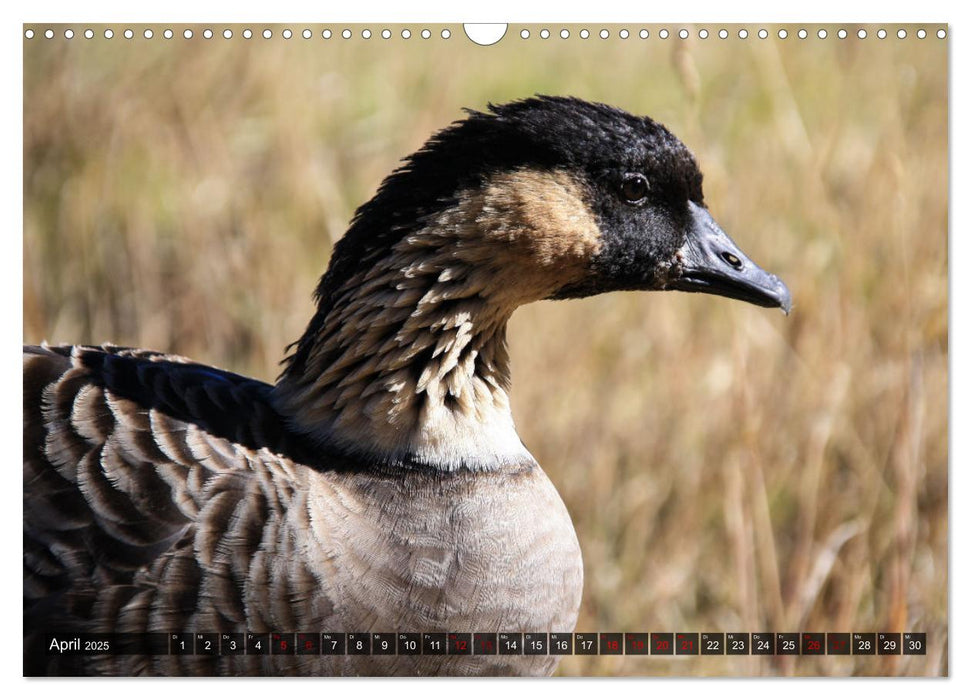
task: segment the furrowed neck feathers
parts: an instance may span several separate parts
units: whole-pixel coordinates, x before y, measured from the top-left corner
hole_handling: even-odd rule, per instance
[[[345,281],[320,300],[320,306],[275,388],[275,404],[296,429],[319,441],[367,459],[418,463],[445,471],[462,469],[489,470],[533,461],[515,431],[509,403],[510,373],[505,337],[507,321],[518,305],[550,296],[557,289],[583,275],[588,261],[600,245],[598,232],[575,181],[563,172],[522,169],[493,175],[480,187],[461,191],[447,205],[384,251],[368,251],[352,274],[346,275],[347,260],[333,260],[330,267],[343,266]]]

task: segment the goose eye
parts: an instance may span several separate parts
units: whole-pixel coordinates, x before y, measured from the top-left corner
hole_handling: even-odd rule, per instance
[[[647,180],[642,174],[628,174],[624,178],[621,188],[621,193],[625,201],[632,204],[641,203],[645,198],[649,190],[649,185]]]

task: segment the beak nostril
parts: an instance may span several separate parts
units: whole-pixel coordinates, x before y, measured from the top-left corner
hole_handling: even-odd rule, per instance
[[[743,265],[741,260],[735,255],[729,252],[723,252],[720,256],[724,261],[735,269],[740,270]]]

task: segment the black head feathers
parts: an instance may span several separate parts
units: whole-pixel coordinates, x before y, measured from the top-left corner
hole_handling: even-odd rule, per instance
[[[320,308],[329,308],[332,295],[343,286],[355,269],[380,255],[411,231],[423,226],[429,217],[454,203],[457,192],[480,185],[492,173],[522,168],[570,170],[593,182],[624,164],[631,170],[648,170],[657,174],[651,179],[654,189],[671,189],[673,199],[702,202],[701,174],[689,150],[665,127],[647,117],[637,117],[614,107],[573,98],[541,96],[489,107],[489,112],[468,111],[468,117],[438,132],[383,181],[374,197],[357,210],[348,231],[335,246],[329,270],[315,291]]]

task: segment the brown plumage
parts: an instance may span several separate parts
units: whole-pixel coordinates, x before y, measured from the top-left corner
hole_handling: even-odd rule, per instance
[[[578,548],[567,513],[546,476],[531,466],[481,474],[457,472],[444,477],[419,472],[397,475],[320,472],[263,449],[248,448],[105,390],[81,358],[83,349],[29,347],[25,352],[25,402],[27,443],[35,448],[25,456],[25,529],[44,538],[25,542],[25,600],[43,603],[61,594],[59,616],[35,632],[82,628],[91,631],[415,631],[572,629],[579,600],[581,572]],[[29,658],[30,672],[48,663],[58,672],[185,674],[342,674],[547,673],[555,657],[367,657],[123,656],[60,660],[41,654]],[[546,578],[551,562],[562,561],[559,586],[551,589]],[[107,348],[91,352],[144,356],[138,352]],[[537,507],[547,514],[537,523],[528,517]],[[149,362],[173,359],[155,354]]]
[[[634,288],[707,291],[789,310],[788,292],[778,279],[756,268],[715,225],[704,208],[697,169],[688,150],[660,125],[608,107],[563,98],[541,98],[476,113],[439,134],[382,185],[374,199],[359,210],[318,289],[318,310],[275,386],[168,355],[108,346],[24,347],[24,558],[25,672],[33,674],[549,674],[559,659],[554,656],[49,656],[37,647],[50,632],[571,632],[576,622],[582,587],[582,560],[572,522],[557,492],[518,438],[510,412],[505,326],[515,308],[530,301]]]

